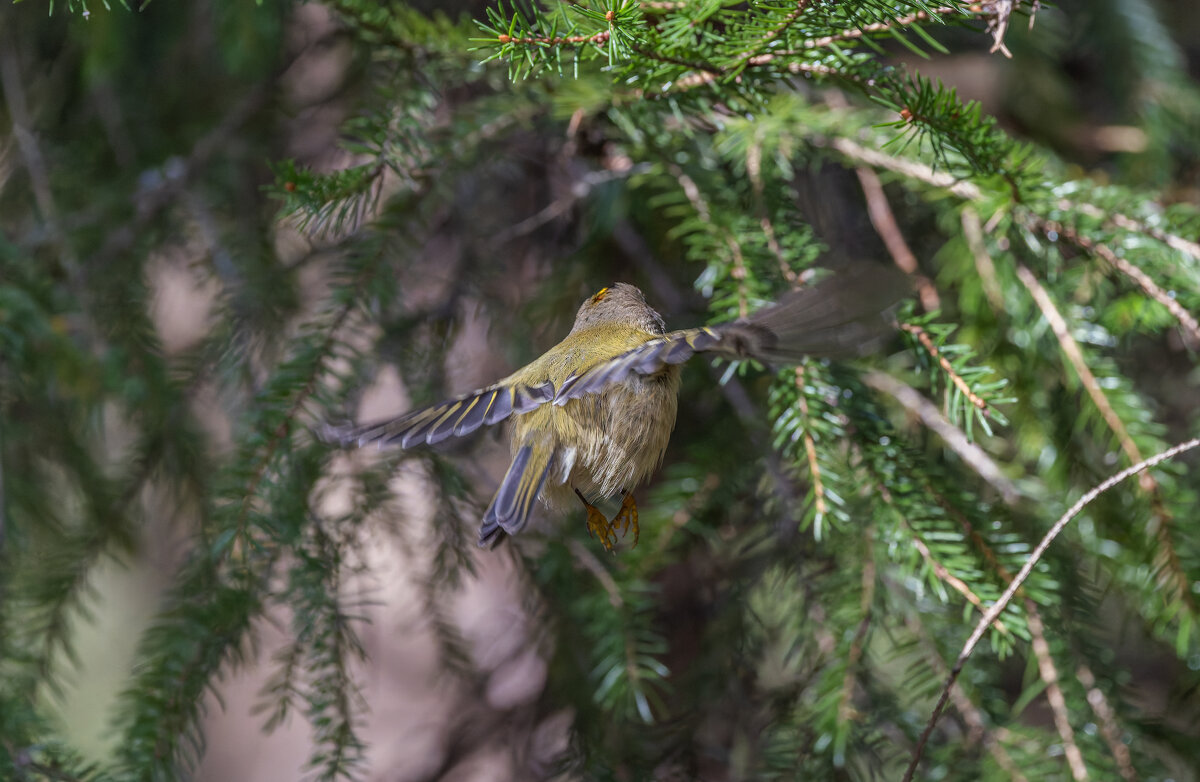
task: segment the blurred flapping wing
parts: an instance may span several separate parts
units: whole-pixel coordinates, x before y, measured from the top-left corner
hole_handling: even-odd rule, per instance
[[[359,447],[375,442],[380,448],[392,446],[407,448],[422,444],[434,445],[448,438],[467,435],[486,425],[498,423],[512,415],[527,412],[554,399],[554,385],[547,382],[536,386],[498,384],[390,419],[359,426],[325,426],[320,433],[323,440],[344,446]]]
[[[909,289],[902,277],[884,268],[841,273],[820,283],[785,293],[778,302],[735,322],[668,333],[566,379],[554,397],[554,404],[560,406],[572,399],[595,393],[610,384],[623,381],[632,374],[653,375],[669,365],[683,363],[697,353],[706,352],[732,360],[753,359],[769,365],[795,364],[807,356],[850,358],[877,350],[894,330],[889,310]]]

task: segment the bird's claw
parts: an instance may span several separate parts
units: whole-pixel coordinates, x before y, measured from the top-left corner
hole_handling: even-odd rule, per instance
[[[621,537],[625,537],[632,527],[634,535],[633,546],[636,546],[640,535],[637,506],[632,494],[626,494],[623,499],[621,508],[611,521],[600,511],[586,500],[577,488],[575,492],[587,510],[587,528],[589,535],[597,537],[606,550],[610,552],[614,551],[617,541],[616,531],[620,527]]]
[[[636,547],[640,536],[640,531],[638,519],[638,509],[632,493],[625,495],[620,510],[611,523],[614,527],[621,524],[623,538],[632,527],[634,538],[632,546]]]

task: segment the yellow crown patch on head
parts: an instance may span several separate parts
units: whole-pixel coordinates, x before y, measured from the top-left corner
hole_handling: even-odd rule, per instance
[[[610,289],[608,287],[604,287],[594,295],[591,299],[592,303],[597,303],[603,300],[607,295]]]

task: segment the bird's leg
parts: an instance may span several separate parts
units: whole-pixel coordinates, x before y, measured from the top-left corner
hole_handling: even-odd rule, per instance
[[[587,510],[587,527],[590,536],[594,534],[608,551],[612,551],[616,542],[616,536],[613,523],[610,523],[603,513],[588,502],[581,492],[576,487],[575,492]]]
[[[632,492],[626,492],[623,497],[621,508],[611,522],[614,529],[619,523],[622,527],[622,536],[628,533],[631,526],[635,535],[632,546],[636,546],[640,535],[637,505]]]

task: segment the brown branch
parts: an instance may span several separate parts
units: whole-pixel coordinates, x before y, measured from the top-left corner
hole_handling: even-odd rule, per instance
[[[1033,601],[1025,600],[1027,612],[1027,623],[1031,636],[1031,644],[1038,666],[1040,676],[1046,686],[1046,698],[1051,710],[1056,728],[1062,741],[1063,750],[1073,777],[1078,782],[1085,782],[1090,778],[1070,723],[1066,701],[1059,683],[1059,676],[1045,634],[1045,629]]]
[[[1082,235],[1073,228],[1056,222],[1035,217],[1034,226],[1044,234],[1056,233],[1064,239],[1091,254],[1098,256],[1122,273],[1134,280],[1147,294],[1167,309],[1181,324],[1191,345],[1200,348],[1200,323],[1175,300],[1168,295],[1152,278],[1141,269],[1124,258],[1120,257],[1108,246]]]
[[[973,592],[966,583],[951,573],[948,568],[933,556],[927,545],[907,520],[903,519],[905,525],[913,535],[912,540],[915,547],[924,559],[933,569],[936,576],[960,594],[979,610],[980,614],[986,613],[986,608],[977,594]],[[995,628],[1005,635],[1012,637],[1010,632],[1000,619],[996,619]]]
[[[1117,728],[1115,715],[1100,691],[1094,687],[1094,678],[1087,679],[1091,673],[1085,664],[1079,663],[1079,679],[1089,689],[1088,698],[1101,723],[1101,730],[1124,778],[1129,782],[1135,782],[1136,774],[1132,768],[1128,748],[1120,739],[1121,731]],[[1014,579],[1013,574],[999,562],[993,550],[974,529],[969,520],[940,495],[931,491],[937,502],[945,511],[959,521],[976,547],[981,551],[990,565],[1007,584],[1011,585]],[[1023,589],[1018,589],[1016,595],[1023,598],[1026,612],[1038,626],[1043,626],[1037,606],[1025,593]],[[997,628],[1001,622],[997,619]],[[955,699],[956,708],[959,702]]]
[[[1118,725],[1115,712],[1102,691],[1098,687],[1091,669],[1086,664],[1080,663],[1076,670],[1077,678],[1087,692],[1086,698],[1098,720],[1101,735],[1115,760],[1120,774],[1126,782],[1137,782],[1138,775],[1132,764],[1129,748],[1122,739],[1122,731]]]
[[[888,201],[878,174],[871,168],[859,165],[855,170],[866,200],[869,219],[898,268],[915,279],[922,306],[926,311],[938,310],[940,306],[939,297],[932,283],[926,276],[919,274],[918,260],[907,244]]]
[[[795,368],[795,384],[797,389],[800,409],[805,421],[804,434],[804,444],[811,478],[813,482],[813,491],[818,521],[828,513],[828,507],[825,496],[825,490],[818,461],[814,442],[809,424],[809,408],[807,399],[804,389],[804,376],[805,368],[802,363]]]
[[[755,49],[761,49],[787,31],[799,18],[807,8],[809,0],[795,0],[795,8],[774,28],[766,32],[758,41]],[[738,64],[734,66],[733,71],[747,64],[751,64],[755,58],[752,51],[746,54]]]
[[[952,364],[939,350],[926,330],[919,326],[907,323],[903,323],[899,325],[902,330],[914,335],[930,355],[939,365],[963,395],[986,416],[990,416],[990,408],[985,400],[978,396],[967,383],[953,368]]]
[[[878,32],[885,32],[898,27],[908,27],[918,22],[931,20],[934,15],[943,15],[958,14],[962,12],[962,8],[945,7],[936,9],[929,13],[923,11],[896,18],[890,21],[873,23],[849,31],[820,38],[806,40],[803,45],[803,49],[822,48],[836,42],[860,39],[868,34]],[[775,52],[776,56],[799,55],[804,52],[792,52]]]
[[[1134,463],[1141,461],[1142,457],[1140,451],[1130,436],[1124,424],[1103,392],[1096,378],[1087,365],[1079,345],[1071,334],[1067,323],[1050,296],[1032,272],[1025,265],[1017,265],[1017,276],[1030,292],[1058,340],[1062,351],[1074,369],[1085,390],[1118,440],[1130,461]],[[1147,474],[1141,478],[1143,488],[1150,490],[1156,485],[1153,478]]]
[[[1112,224],[1125,229],[1147,235],[1179,251],[1189,255],[1196,260],[1200,260],[1200,243],[1158,229],[1119,213],[1111,213],[1106,216]],[[1090,204],[1082,204],[1077,208],[1086,213],[1097,213],[1103,216],[1105,212]]]
[[[526,45],[543,44],[552,46],[564,44],[587,43],[602,46],[611,38],[611,31],[607,30],[591,35],[556,37],[512,37],[506,34],[497,35],[498,42],[502,44],[513,44]]]
[[[1150,468],[1166,460],[1200,446],[1200,438],[1194,438],[1172,447],[1148,459],[1119,472],[1087,492],[1060,517],[1040,541],[1004,593],[977,624],[960,653],[931,715],[918,741],[902,782],[911,782],[922,757],[924,749],[949,698],[949,693],[968,659],[989,627],[1007,607],[1050,545],[1075,516],[1100,495],[1132,476]]]
[[[567,540],[567,545],[577,563],[593,574],[606,592],[611,606],[618,609],[624,607],[624,602],[617,584],[611,573],[607,570],[596,556],[576,537],[572,537]]]
[[[761,169],[762,147],[756,138],[747,148],[746,163],[747,172],[751,181],[760,218],[760,224],[767,242],[768,247],[774,256],[784,279],[794,287],[798,282],[797,275],[788,265],[767,210]]]
[[[730,275],[736,282],[738,293],[738,303],[739,317],[744,318],[748,315],[748,295],[745,283],[747,273],[745,259],[739,243],[731,232],[723,231],[723,238],[731,254],[732,269]],[[704,223],[711,225],[711,211],[694,180],[675,164],[669,168],[680,184],[685,195]]]
[[[964,237],[973,255],[977,272],[980,278],[985,296],[995,312],[1003,313],[1006,309],[994,262],[984,242],[984,231],[978,214],[973,207],[968,206],[963,208],[961,215],[961,221]]]
[[[1070,334],[1067,324],[1050,297],[1030,270],[1022,264],[1017,266],[1018,277],[1031,293],[1059,341],[1062,350],[1075,370],[1088,394],[1113,432],[1130,462],[1135,463],[1142,460],[1141,452],[1130,436],[1123,422],[1113,408],[1088,367],[1077,343]],[[1152,530],[1160,545],[1157,555],[1161,561],[1164,580],[1169,579],[1164,585],[1169,588],[1175,597],[1183,601],[1192,613],[1196,613],[1196,605],[1190,589],[1190,580],[1180,564],[1169,530],[1172,517],[1162,501],[1158,483],[1150,474],[1143,474],[1139,481],[1140,488],[1149,495],[1154,521]]]
[[[851,139],[840,137],[812,136],[811,140],[814,145],[820,147],[828,147],[851,159],[874,167],[892,171],[902,175],[948,191],[964,200],[975,201],[982,199],[982,190],[973,183],[957,179],[946,172],[939,172],[922,163],[895,157],[861,145]]]

